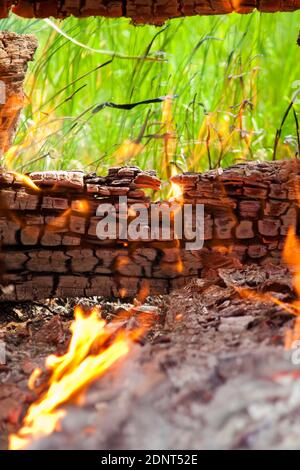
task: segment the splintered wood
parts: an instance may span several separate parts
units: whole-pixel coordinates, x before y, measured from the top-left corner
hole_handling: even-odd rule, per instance
[[[33,35],[19,35],[15,33],[4,31],[0,31],[0,159],[4,152],[7,151],[12,142],[16,128],[20,112],[23,107],[24,98],[23,83],[28,64],[33,58],[34,53],[37,47],[37,41]]]
[[[241,13],[248,13],[256,9],[263,12],[290,11],[296,10],[300,8],[300,0],[289,1],[275,0],[242,0],[238,1],[224,0],[184,0],[180,1],[174,0],[165,1],[147,0],[110,0],[106,1],[102,0],[97,1],[93,0],[75,0],[71,1],[65,0],[59,1],[9,0],[7,1],[0,1],[0,17],[7,17],[10,10],[20,16],[28,18],[43,18],[52,16],[58,18],[63,18],[73,15],[77,17],[99,16],[110,17],[129,17],[136,23],[146,23],[161,24],[169,18],[198,15],[211,15],[231,13],[235,11]]]
[[[182,186],[181,204],[204,204],[204,248],[192,251],[186,250],[186,239],[178,240],[171,234],[171,240],[132,240],[128,239],[100,240],[97,235],[97,225],[104,217],[95,215],[100,203],[111,203],[115,210],[118,224],[122,223],[118,196],[127,196],[129,219],[134,220],[138,215],[136,210],[132,210],[133,203],[148,208],[149,217],[141,222],[146,229],[151,219],[150,198],[146,196],[144,189],[158,190],[160,182],[153,171],[141,171],[138,167],[111,168],[106,177],[76,171],[38,172],[22,177],[5,170],[0,171],[0,237],[2,249],[0,261],[4,271],[1,280],[2,287],[0,297],[2,301],[19,301],[52,297],[83,297],[96,296],[131,297],[164,294],[187,283],[190,279],[214,277],[219,268],[238,268],[245,264],[279,265],[282,261],[281,254],[286,234],[291,226],[297,233],[299,215],[298,202],[298,186],[300,179],[300,160],[235,165],[223,171],[212,171],[201,174],[185,174],[172,177],[173,182]],[[162,210],[169,207],[170,202],[159,202],[155,204]]]

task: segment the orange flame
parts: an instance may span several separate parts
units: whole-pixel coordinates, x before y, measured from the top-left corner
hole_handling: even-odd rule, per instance
[[[119,289],[119,294],[120,298],[124,299],[124,297],[125,299],[127,295],[127,291],[126,288],[122,287]]]
[[[184,265],[182,260],[180,256],[179,257],[179,258],[176,264],[176,269],[178,273],[182,273],[184,269]]]
[[[297,316],[294,326],[293,330],[287,330],[285,338],[285,348],[290,350],[293,346],[293,342],[300,339],[300,242],[297,238],[295,233],[295,229],[291,227],[288,232],[283,252],[283,259],[288,265],[291,269],[293,273],[293,283],[295,290],[297,294],[298,300],[294,301],[291,305],[294,310],[292,313]]]
[[[49,385],[47,390],[38,401],[31,405],[23,421],[23,426],[18,433],[10,436],[9,447],[12,451],[24,448],[34,440],[50,434],[59,428],[60,420],[65,416],[66,412],[61,406],[69,401],[77,399],[87,386],[93,382],[112,366],[118,360],[128,354],[131,343],[138,333],[134,332],[130,336],[124,332],[116,332],[116,328],[109,327],[106,322],[98,317],[100,311],[95,307],[88,315],[79,306],[75,310],[75,319],[71,326],[72,337],[67,352],[61,356],[52,355],[47,358],[46,365],[50,373]],[[40,375],[40,370],[35,370],[29,382],[32,389],[34,380]]]
[[[287,236],[283,252],[283,259],[293,271],[294,276],[293,281],[296,292],[300,299],[300,242],[296,237],[294,228],[290,228]]]
[[[41,189],[32,181],[30,177],[16,172],[13,172],[13,173],[16,178],[18,182],[20,182],[31,189],[35,190],[36,191],[41,191]]]
[[[145,301],[145,300],[150,294],[150,289],[149,282],[146,280],[145,280],[140,287],[140,288],[137,295],[137,301],[141,303]]]
[[[128,210],[128,217],[132,217],[133,218],[137,217],[137,213],[133,208],[129,207]]]
[[[6,167],[13,168],[14,166],[15,159],[22,156],[22,162],[31,163],[33,155],[39,155],[43,146],[51,136],[56,134],[61,130],[64,119],[55,117],[54,109],[46,111],[45,108],[43,112],[37,111],[33,111],[33,119],[28,120],[28,123],[23,133],[19,132],[19,139],[20,143],[9,147],[5,154]],[[44,103],[42,95],[40,104]],[[32,87],[37,91],[35,86]],[[18,107],[22,108],[23,104]]]
[[[168,199],[181,199],[182,195],[182,188],[177,184],[173,182],[171,182],[171,187],[170,191],[168,195]]]
[[[90,206],[88,201],[86,200],[77,200],[75,204],[75,210],[78,212],[84,213],[88,213],[90,210]]]
[[[173,199],[171,198],[178,199],[182,199],[182,187],[172,181],[171,182],[171,187],[168,195],[168,199]],[[177,171],[175,167],[176,166],[172,166],[171,173],[171,177],[172,177],[177,175]]]
[[[72,211],[72,209],[70,208],[68,208],[61,214],[56,217],[53,217],[51,221],[46,226],[46,228],[51,230],[52,229],[62,228],[62,229],[67,227],[69,217]]]
[[[162,103],[162,115],[161,119],[162,129],[162,136],[164,145],[163,150],[163,158],[162,177],[170,178],[172,170],[172,166],[171,165],[172,161],[176,156],[177,141],[177,137],[176,128],[173,116],[173,103],[172,94],[170,94],[168,98]]]
[[[300,242],[295,233],[295,229],[291,227],[288,232],[283,251],[283,259],[292,271],[293,277],[293,283],[298,299],[289,303],[283,301],[271,295],[264,293],[259,293],[248,290],[250,289],[239,288],[235,288],[238,293],[243,297],[257,301],[272,302],[279,306],[288,313],[296,316],[295,323],[293,329],[288,329],[285,335],[284,344],[286,349],[290,349],[293,345],[293,342],[300,339]]]
[[[241,0],[232,0],[232,6],[234,11],[240,10],[239,9],[240,6]]]
[[[121,145],[116,151],[114,154],[114,156],[118,165],[124,164],[126,162],[130,161],[130,160],[135,158],[144,150],[144,146],[140,143],[136,141],[129,140],[125,140]]]

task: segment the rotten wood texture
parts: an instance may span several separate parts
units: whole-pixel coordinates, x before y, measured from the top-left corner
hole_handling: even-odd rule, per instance
[[[300,8],[300,0],[242,0],[238,1],[224,0],[185,0],[181,1],[175,0],[166,1],[142,0],[138,1],[132,0],[110,0],[106,1],[102,0],[97,1],[93,0],[34,1],[32,0],[9,0],[7,1],[0,1],[0,16],[4,18],[8,16],[10,9],[16,14],[27,18],[31,18],[35,17],[40,18],[50,17],[63,18],[73,15],[80,18],[90,16],[119,17],[125,16],[131,18],[136,24],[145,23],[161,24],[169,18],[198,15],[208,15],[225,14],[233,12],[248,13],[256,9],[263,12],[290,11],[296,10]]]
[[[78,172],[59,172],[33,173],[25,179],[3,170],[0,176],[0,239],[2,247],[0,262],[5,266],[0,297],[0,301],[16,301],[54,297],[87,297],[97,295],[120,297],[128,297],[164,294],[187,283],[192,278],[214,277],[219,268],[240,267],[244,264],[279,265],[282,261],[281,253],[288,229],[293,226],[297,234],[299,226],[298,189],[300,178],[300,160],[279,161],[281,162],[251,163],[236,165],[223,171],[212,171],[201,174],[186,174],[173,177],[173,181],[182,185],[183,195],[179,202],[190,203],[194,208],[197,203],[203,203],[205,208],[204,229],[204,248],[188,252],[185,239],[178,242],[171,233],[171,240],[122,240],[99,240],[95,229],[103,217],[95,214],[100,203],[112,203],[115,207],[119,226],[123,221],[118,196],[128,196],[128,217],[134,221],[139,215],[137,208],[141,205],[149,206],[150,198],[145,195],[144,188],[158,190],[160,182],[153,171],[144,172],[136,167],[112,168],[106,177]],[[149,211],[147,217],[141,221],[141,227],[148,229],[151,218]],[[155,206],[163,211],[169,209],[170,202],[161,202]]]
[[[105,375],[99,378],[87,391],[80,407],[70,403],[63,406],[67,413],[56,433],[30,444],[31,449],[218,449],[298,448],[300,433],[300,393],[299,366],[291,364],[292,352],[285,352],[282,347],[286,329],[293,326],[293,319],[276,304],[261,300],[241,299],[234,288],[240,286],[273,296],[288,302],[294,300],[290,277],[284,267],[267,268],[254,266],[238,270],[222,270],[222,276],[213,281],[198,279],[169,296],[153,299],[150,306],[144,305],[143,310],[157,308],[158,318],[143,343],[133,347],[126,359],[117,364]],[[53,316],[41,308],[38,315],[33,307],[31,320],[24,318],[22,323],[9,323],[2,328],[7,351],[7,362],[0,375],[3,381],[0,403],[0,421],[2,448],[7,447],[7,434],[19,428],[28,404],[36,399],[26,388],[26,379],[35,367],[41,367],[45,371],[44,359],[47,354],[64,352],[68,342],[69,319],[62,314]],[[129,319],[133,327],[139,325],[138,307]],[[46,372],[40,384],[41,391],[48,378]],[[50,307],[58,311],[63,307],[51,302]],[[276,279],[276,283],[270,284],[269,279]],[[113,320],[118,321],[117,310]]]
[[[14,136],[20,113],[23,107],[24,99],[23,84],[29,61],[33,59],[34,53],[37,47],[37,41],[35,37],[31,35],[19,35],[12,32],[0,31],[0,163],[3,152],[7,151],[12,142]]]

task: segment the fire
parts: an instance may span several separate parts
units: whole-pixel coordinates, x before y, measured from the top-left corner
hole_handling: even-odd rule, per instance
[[[181,187],[177,184],[173,182],[171,182],[171,188],[168,197],[168,199],[172,199],[172,198],[176,199],[180,199],[182,196],[182,191]]]
[[[88,201],[86,200],[78,200],[74,205],[74,209],[79,212],[84,213],[88,213],[90,210],[90,206]]]
[[[124,164],[124,163],[129,161],[134,158],[135,158],[144,150],[144,146],[139,142],[130,140],[126,140],[126,141],[122,143],[120,147],[115,152],[114,156],[118,165]]]
[[[124,297],[125,299],[127,295],[127,291],[126,288],[123,287],[119,289],[119,294],[120,298],[124,299]]]
[[[232,6],[235,11],[238,11],[240,6],[241,0],[232,0]]]
[[[176,160],[177,138],[176,126],[173,115],[173,96],[171,92],[167,98],[162,104],[161,127],[161,137],[163,141],[163,148],[162,163],[161,176],[165,179],[169,179],[172,175],[172,165],[174,164],[174,160]]]
[[[181,186],[171,181],[171,186],[170,191],[168,195],[168,199],[172,199],[181,200],[182,198],[182,190]],[[172,166],[171,173],[171,177],[176,175],[177,173],[176,167]]]
[[[46,226],[47,229],[64,228],[67,226],[69,216],[70,216],[72,212],[72,208],[68,208],[61,214],[56,217],[53,217],[51,221]]]
[[[181,260],[180,256],[176,264],[176,269],[178,273],[182,273],[184,269],[184,267],[182,259]]]
[[[290,227],[286,240],[283,252],[283,259],[289,266],[292,270],[294,274],[293,281],[295,289],[299,299],[300,299],[300,242],[296,237],[294,229]]]
[[[41,189],[32,181],[30,177],[16,172],[13,172],[14,176],[16,177],[17,181],[34,190],[35,191],[41,191]]]
[[[146,280],[145,280],[140,287],[140,288],[137,295],[137,301],[141,303],[145,301],[145,300],[150,294],[150,289],[149,282]]]
[[[132,217],[133,218],[137,217],[137,213],[133,208],[129,207],[128,210],[128,217]]]
[[[50,374],[48,388],[38,400],[30,406],[23,422],[23,426],[18,433],[10,436],[9,449],[16,450],[24,448],[32,441],[50,434],[59,428],[60,421],[67,412],[61,407],[68,402],[78,400],[84,391],[89,385],[103,374],[114,364],[128,353],[133,340],[138,337],[138,332],[133,332],[131,336],[113,326],[109,326],[103,319],[99,319],[99,309],[95,308],[87,315],[81,308],[77,307],[75,311],[75,319],[70,328],[72,335],[67,352],[63,356],[50,355],[45,362]],[[41,372],[38,368],[33,374],[29,382],[30,387],[34,388],[34,382]]]
[[[286,331],[284,343],[286,349],[291,349],[293,342],[300,339],[300,240],[296,237],[295,230],[292,226],[288,232],[283,251],[283,259],[290,269],[293,275],[293,285],[297,296],[297,300],[288,303],[268,294],[254,292],[248,289],[240,288],[236,288],[236,291],[243,297],[257,301],[272,302],[279,306],[288,313],[296,316],[295,323],[293,329],[289,329]]]
[[[293,283],[298,299],[291,303],[292,313],[297,316],[293,330],[287,330],[285,338],[285,349],[291,349],[295,340],[300,340],[300,242],[295,233],[295,230],[292,226],[289,230],[286,240],[283,252],[283,259],[291,269],[293,273]],[[285,304],[283,306],[287,311],[291,311],[288,309],[289,305]]]
[[[13,168],[16,160],[21,156],[23,162],[29,164],[38,159],[42,159],[45,157],[41,155],[41,150],[50,137],[58,133],[59,133],[62,128],[63,119],[56,117],[55,113],[55,109],[50,109],[46,110],[43,106],[43,112],[40,111],[32,110],[32,118],[28,120],[24,132],[18,131],[18,139],[19,143],[10,147],[5,153],[5,160],[7,168]],[[39,108],[44,102],[44,98],[41,94],[40,99],[40,104],[37,104]],[[36,94],[35,101],[38,94],[36,88],[33,83],[32,89],[34,89]],[[47,91],[47,85],[43,88]],[[32,102],[31,97],[28,102]]]

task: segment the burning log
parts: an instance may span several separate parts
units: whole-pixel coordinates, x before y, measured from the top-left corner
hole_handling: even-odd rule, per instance
[[[23,107],[24,98],[23,83],[28,64],[33,58],[37,45],[37,41],[33,35],[19,35],[15,33],[5,31],[1,31],[0,34],[0,124],[0,159],[4,152],[8,150],[13,138],[20,113]]]
[[[122,314],[116,314],[108,325],[101,315],[101,306],[87,313],[77,306],[71,328],[72,338],[64,345],[64,354],[48,356],[45,366],[35,369],[28,382],[29,388],[37,394],[37,398],[27,410],[28,402],[22,408],[25,413],[15,413],[14,431],[9,440],[9,449],[90,449],[131,449],[184,449],[298,447],[300,427],[293,427],[300,403],[299,386],[299,367],[281,348],[287,324],[291,323],[291,317],[270,299],[272,294],[289,300],[293,297],[291,283],[286,267],[267,268],[257,267],[222,271],[222,278],[214,282],[210,280],[195,280],[166,299],[156,299],[156,308],[146,305],[127,310],[127,323]],[[7,379],[2,387],[2,395],[24,391],[21,354],[36,359],[38,353],[43,358],[50,347],[44,339],[39,347],[38,339],[42,334],[29,322],[28,339],[23,333],[7,327],[6,344],[18,344],[18,353],[9,357]],[[12,411],[16,401],[3,398],[2,403],[2,427],[11,429]],[[236,290],[238,286],[265,293],[269,299],[241,298]],[[68,327],[57,314],[41,329],[50,331],[59,321],[62,331]],[[21,390],[11,383],[11,376],[18,378]],[[145,313],[152,319],[152,323],[145,325]],[[142,337],[143,346],[133,341]],[[272,419],[272,426],[266,426],[266,422]]]
[[[28,18],[43,18],[52,16],[58,18],[63,18],[73,15],[80,18],[90,16],[117,17],[129,17],[136,23],[146,23],[161,24],[168,19],[176,17],[200,15],[208,15],[225,14],[235,12],[244,13],[248,13],[256,9],[263,12],[290,11],[294,11],[300,8],[300,1],[260,0],[238,0],[234,1],[228,0],[211,0],[195,1],[191,2],[187,0],[180,2],[173,0],[167,2],[150,0],[145,0],[138,2],[131,0],[97,1],[92,0],[58,1],[47,1],[9,0],[0,2],[0,14],[3,18],[8,16],[10,9],[17,15]]]
[[[77,171],[59,172],[39,172],[24,176],[2,171],[0,178],[0,238],[2,246],[1,260],[6,270],[3,280],[4,289],[0,295],[0,301],[19,301],[52,297],[86,297],[98,295],[120,297],[146,296],[150,294],[163,294],[186,283],[193,278],[216,276],[219,268],[239,267],[243,264],[277,265],[281,263],[281,253],[286,235],[292,226],[297,233],[299,216],[298,201],[298,186],[300,179],[300,160],[253,163],[236,165],[223,171],[212,171],[202,174],[183,174],[172,178],[173,183],[181,185],[183,193],[176,207],[188,204],[194,209],[198,204],[204,204],[204,246],[193,250],[186,250],[187,239],[185,233],[180,240],[171,226],[170,237],[164,238],[160,219],[158,237],[152,237],[148,227],[153,221],[153,210],[168,211],[172,203],[168,201],[151,204],[150,198],[145,195],[144,189],[158,190],[160,182],[153,171],[141,171],[138,167],[111,168],[106,178]],[[109,204],[116,216],[116,232],[111,239],[99,238],[99,227],[106,217],[98,212],[99,205]],[[140,226],[138,238],[134,238],[129,230],[124,237],[122,232],[124,217]],[[120,196],[127,197],[125,212],[120,203]],[[188,220],[190,227],[195,228],[193,214]],[[139,207],[144,209],[143,217],[139,212]],[[142,237],[144,233],[150,234],[148,238]]]

